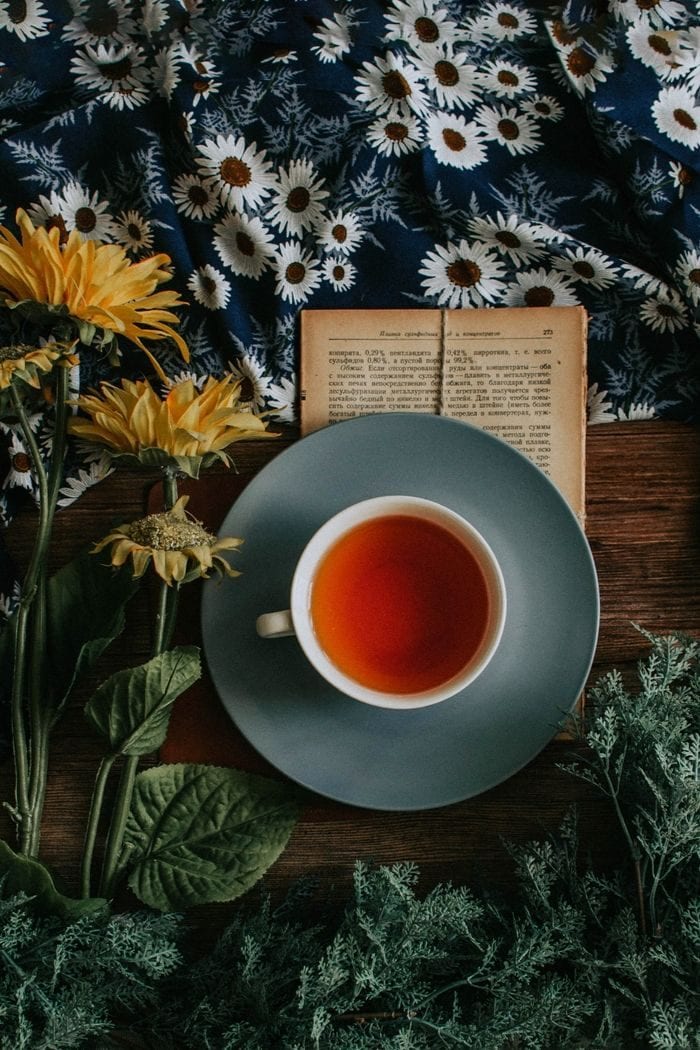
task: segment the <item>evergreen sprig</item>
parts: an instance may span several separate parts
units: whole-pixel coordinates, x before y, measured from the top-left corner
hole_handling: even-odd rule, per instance
[[[581,861],[575,813],[570,813],[555,836],[510,849],[518,887],[506,900],[464,887],[441,884],[420,895],[417,866],[407,863],[374,869],[356,864],[353,899],[342,911],[321,917],[292,894],[278,908],[242,906],[211,952],[197,961],[178,959],[178,918],[155,918],[146,912],[128,916],[85,916],[75,924],[39,919],[22,896],[3,902],[0,915],[0,1049],[71,1047],[99,1050],[127,1046],[156,1050],[440,1050],[456,1046],[478,1050],[634,1050],[691,1050],[700,1047],[700,858],[699,811],[700,645],[690,638],[653,638],[633,692],[616,672],[601,680],[591,694],[586,756],[566,768],[597,786],[611,800],[629,849],[630,863],[603,875]]]

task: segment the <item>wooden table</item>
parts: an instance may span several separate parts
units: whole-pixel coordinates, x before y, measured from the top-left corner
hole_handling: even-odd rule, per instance
[[[655,633],[680,631],[700,635],[699,575],[700,431],[690,426],[652,420],[589,427],[587,446],[587,531],[600,578],[602,615],[600,636],[591,681],[615,666],[630,676],[648,644],[633,624]],[[277,898],[299,875],[316,875],[322,899],[341,899],[348,893],[354,862],[359,858],[378,864],[411,859],[419,864],[424,887],[446,880],[476,886],[485,883],[507,889],[514,875],[502,839],[522,842],[555,829],[574,801],[579,808],[583,845],[602,868],[616,863],[625,854],[607,806],[589,788],[557,767],[574,745],[556,739],[520,773],[479,797],[441,809],[405,814],[357,810],[320,799],[303,814],[286,850],[259,885]],[[77,862],[100,749],[82,719],[82,705],[97,681],[118,668],[147,658],[151,620],[145,597],[131,611],[128,631],[103,658],[98,674],[83,685],[54,736],[41,856],[60,874],[69,893],[77,890]],[[119,470],[58,516],[51,565],[56,568],[115,522],[132,520],[143,512],[155,475]],[[295,438],[288,432],[277,442],[253,442],[233,447],[240,474],[251,475]],[[7,543],[21,565],[28,554],[34,517],[29,509],[10,527]],[[229,904],[202,908],[199,918],[212,931],[223,925]],[[0,773],[0,798],[12,798],[12,771],[8,764]],[[13,842],[9,821],[3,813],[0,833]]]

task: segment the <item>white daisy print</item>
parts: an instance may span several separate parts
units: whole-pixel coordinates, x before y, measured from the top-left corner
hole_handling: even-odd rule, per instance
[[[428,96],[419,74],[415,67],[405,62],[398,56],[390,52],[384,58],[378,57],[375,63],[364,62],[359,73],[355,76],[357,101],[365,104],[369,110],[394,119],[399,119],[411,112],[421,114],[429,108]]]
[[[479,81],[485,90],[492,92],[500,97],[513,98],[525,93],[534,91],[536,84],[536,77],[525,68],[517,64],[502,60],[484,63],[479,72]]]
[[[647,24],[639,23],[630,27],[626,34],[631,53],[647,67],[652,69],[663,79],[676,79],[684,70],[684,64],[689,56],[684,39],[678,31],[651,29]]]
[[[150,35],[158,32],[164,25],[167,19],[168,13],[166,4],[166,0],[143,0],[140,16],[145,32]]]
[[[475,116],[476,122],[483,130],[485,137],[502,145],[513,155],[527,153],[537,149],[542,145],[538,127],[532,118],[512,107],[498,106],[494,107],[480,107]]]
[[[142,51],[130,45],[113,44],[109,45],[100,44],[94,47],[89,45],[76,53],[71,63],[71,71],[74,75],[78,84],[101,94],[102,98],[113,108],[122,109],[131,109],[146,102],[149,97],[147,87],[151,78]]]
[[[353,252],[359,245],[364,235],[363,227],[355,214],[341,209],[334,212],[323,219],[319,224],[316,231],[318,239],[325,251],[333,251],[347,255]]]
[[[76,13],[72,19],[67,23],[62,31],[62,36],[82,46],[89,45],[96,46],[100,44],[125,44],[136,31],[136,25],[124,0],[110,0],[109,4],[97,4],[84,0],[72,6]]]
[[[275,292],[285,300],[296,304],[306,301],[319,285],[323,276],[317,260],[297,243],[288,242],[280,246],[275,258],[274,267],[277,278]]]
[[[344,259],[340,259],[328,258],[323,265],[323,275],[327,282],[333,287],[335,291],[344,291],[350,288],[355,282],[356,274],[356,270],[353,264]]]
[[[520,102],[520,107],[522,112],[545,121],[557,122],[562,119],[564,112],[563,106],[553,96],[537,94]]]
[[[288,65],[298,60],[298,55],[296,51],[285,47],[273,49],[272,53],[261,60],[265,64],[269,64]]]
[[[179,49],[175,47],[166,47],[156,52],[154,60],[154,87],[157,93],[165,98],[170,99],[180,81],[180,62]]]
[[[489,4],[481,14],[479,21],[481,32],[486,36],[497,41],[512,41],[521,35],[532,34],[536,28],[536,21],[533,14],[518,6],[506,3]]]
[[[580,43],[564,53],[564,67],[570,82],[580,95],[584,95],[586,91],[595,92],[598,83],[603,82],[607,79],[607,75],[614,69],[614,63],[612,57],[609,53],[601,51],[595,51],[585,43]]]
[[[230,214],[214,227],[214,246],[223,264],[236,274],[258,279],[269,266],[275,250],[271,235],[258,217],[248,217],[236,214]]]
[[[474,121],[468,122],[458,114],[436,113],[427,120],[427,134],[428,142],[439,163],[464,170],[471,170],[486,161],[486,148],[482,129]]]
[[[61,210],[62,204],[58,194],[54,191],[50,191],[49,198],[39,195],[39,200],[28,207],[27,212],[33,224],[37,227],[42,226],[48,230],[57,227],[60,231],[60,239],[62,243],[67,239],[68,233]]]
[[[380,119],[372,123],[368,129],[367,134],[368,142],[381,154],[385,156],[399,156],[414,152],[422,146],[422,134],[418,121],[411,115],[399,119]]]
[[[38,0],[24,0],[20,3],[13,2],[13,0],[0,0],[0,29],[4,29],[14,34],[22,41],[32,40],[48,34],[48,28],[51,20],[43,3]]]
[[[434,46],[444,42],[453,42],[457,32],[457,27],[444,9],[439,7],[431,0],[393,0],[385,14],[386,29],[385,40],[401,40],[419,49],[425,45]]]
[[[682,254],[675,267],[675,272],[692,303],[696,305],[700,304],[700,251],[691,249]]]
[[[644,402],[631,403],[628,409],[620,408],[617,413],[617,417],[618,421],[648,420],[656,418],[656,413],[654,407]]]
[[[222,273],[211,265],[206,264],[193,272],[189,278],[187,284],[188,289],[193,293],[195,300],[207,309],[213,311],[223,309],[227,306],[230,297],[231,289],[230,283]]]
[[[476,67],[468,62],[465,53],[455,53],[444,49],[420,55],[414,58],[413,62],[429,88],[433,91],[440,107],[450,110],[467,107],[478,99],[480,92]]]
[[[553,267],[561,272],[570,279],[600,290],[610,286],[614,283],[617,277],[617,272],[616,268],[610,259],[597,249],[578,247],[574,250],[566,249],[564,256],[552,260]]]
[[[669,175],[675,188],[677,189],[679,199],[683,197],[686,189],[692,183],[694,176],[693,171],[680,162],[672,161],[669,166]]]
[[[106,454],[89,464],[88,469],[80,468],[77,475],[70,476],[59,490],[58,506],[63,507],[69,506],[89,489],[113,473],[114,467],[110,465],[110,459]]]
[[[296,421],[296,383],[294,378],[283,377],[279,384],[271,383],[268,390],[268,408],[278,421],[292,423]]]
[[[517,214],[512,213],[506,218],[498,211],[495,217],[475,217],[469,221],[469,229],[475,239],[505,255],[517,266],[537,260],[544,254],[538,227],[532,224],[520,221]]]
[[[664,281],[654,276],[647,271],[640,268],[629,263],[622,263],[621,269],[624,277],[631,282],[635,289],[644,291],[648,295],[660,294],[665,295],[670,292],[670,289]]]
[[[198,148],[197,165],[204,179],[212,179],[217,187],[223,203],[232,209],[242,210],[258,207],[272,191],[276,182],[271,162],[266,160],[266,151],[258,151],[256,143],[247,145],[243,137],[218,135],[215,140],[207,139]]]
[[[238,399],[241,406],[254,412],[258,412],[264,407],[270,391],[271,381],[260,362],[251,354],[245,354],[238,358],[235,364],[230,369],[232,376],[240,380],[240,385]]]
[[[273,200],[265,215],[268,220],[285,234],[299,236],[306,230],[310,229],[321,220],[324,200],[328,197],[328,191],[324,188],[323,181],[316,173],[313,164],[306,160],[295,160],[290,163],[287,169],[281,169],[278,173],[278,181]]]
[[[114,239],[114,218],[108,210],[109,202],[100,199],[97,192],[91,193],[73,180],[65,186],[58,199],[60,211],[64,218],[68,231],[76,230],[81,233],[84,239],[110,241]]]
[[[178,211],[191,218],[200,219],[211,218],[220,206],[213,179],[204,179],[195,174],[183,174],[176,177],[173,184],[173,197]]]
[[[471,244],[463,239],[457,244],[450,244],[446,247],[437,244],[434,251],[429,251],[423,260],[419,273],[426,278],[421,283],[427,294],[437,297],[439,304],[450,308],[477,307],[497,301],[505,286],[501,279],[505,273],[503,265],[489,248],[482,244]]]
[[[673,332],[687,327],[688,320],[687,309],[680,296],[675,290],[669,289],[666,293],[662,293],[653,298],[647,299],[642,305],[639,312],[640,319],[655,331],[664,332]]]
[[[31,493],[33,498],[37,501],[39,496],[38,485],[32,466],[32,461],[23,442],[19,436],[13,432],[11,436],[9,446],[7,450],[9,457],[9,463],[10,469],[3,482],[3,488],[21,488]]]
[[[345,14],[337,13],[331,18],[323,18],[318,30],[314,31],[313,37],[320,42],[310,48],[322,62],[334,62],[340,59],[350,51],[351,43],[351,22]]]
[[[570,283],[564,276],[558,273],[539,268],[538,270],[517,274],[514,284],[509,287],[504,302],[508,305],[534,307],[567,306],[578,305],[579,301],[576,296]]]
[[[700,108],[695,102],[695,95],[682,87],[661,88],[657,98],[652,105],[651,113],[658,130],[674,141],[696,149],[700,143]]]
[[[611,422],[615,421],[617,417],[614,412],[612,403],[609,399],[609,395],[608,391],[599,389],[598,384],[594,383],[589,387],[587,397],[587,419],[590,424],[597,424]]]
[[[113,231],[116,241],[124,246],[128,252],[135,256],[139,255],[151,250],[153,246],[153,234],[151,222],[135,210],[129,210],[118,215],[113,225]]]
[[[672,25],[680,20],[685,20],[688,16],[688,11],[685,5],[674,0],[609,0],[608,6],[611,13],[629,22],[645,21],[654,26]]]

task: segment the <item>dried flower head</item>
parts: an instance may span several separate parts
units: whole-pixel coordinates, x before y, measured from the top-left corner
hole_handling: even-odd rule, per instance
[[[124,337],[146,352],[161,376],[162,370],[145,345],[144,341],[172,339],[185,360],[189,360],[189,351],[183,339],[171,326],[179,321],[169,308],[182,304],[174,291],[156,291],[157,287],[170,278],[169,257],[161,253],[136,263],[130,261],[123,247],[84,239],[78,231],[72,231],[63,245],[58,228],[35,227],[25,212],[19,208],[16,217],[22,240],[0,225],[0,291],[4,291],[6,304],[15,308],[30,308],[35,312],[41,308],[57,321],[70,318],[77,324],[81,340],[89,343],[98,330],[106,343],[116,335]]]
[[[215,458],[229,463],[224,449],[237,440],[277,436],[266,430],[267,423],[239,405],[241,379],[228,374],[220,380],[210,376],[199,390],[192,379],[188,378],[172,385],[165,397],[161,398],[148,381],[121,379],[121,386],[102,384],[99,393],[81,397],[76,402],[88,418],[75,417],[68,422],[70,432],[88,441],[103,445],[116,457],[134,458],[145,466],[173,467],[193,477],[197,477],[201,466],[209,466]]]
[[[78,357],[73,351],[73,343],[54,342],[41,347],[24,344],[13,344],[0,346],[0,391],[8,390],[17,380],[23,382],[36,389],[40,387],[40,374],[50,373],[57,364],[66,367],[71,367],[78,363]]]
[[[111,545],[111,564],[117,568],[132,559],[134,578],[141,578],[152,561],[155,572],[169,585],[198,577],[207,577],[212,568],[222,575],[232,577],[240,575],[220,553],[238,548],[243,541],[236,538],[217,538],[206,530],[201,522],[188,515],[185,509],[189,496],[182,495],[171,510],[150,515],[114,529],[93,548],[94,554]]]

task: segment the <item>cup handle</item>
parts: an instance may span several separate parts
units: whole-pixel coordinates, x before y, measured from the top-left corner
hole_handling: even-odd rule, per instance
[[[291,636],[295,634],[290,610],[284,610],[261,614],[256,621],[256,630],[259,636],[266,638],[271,638]]]

